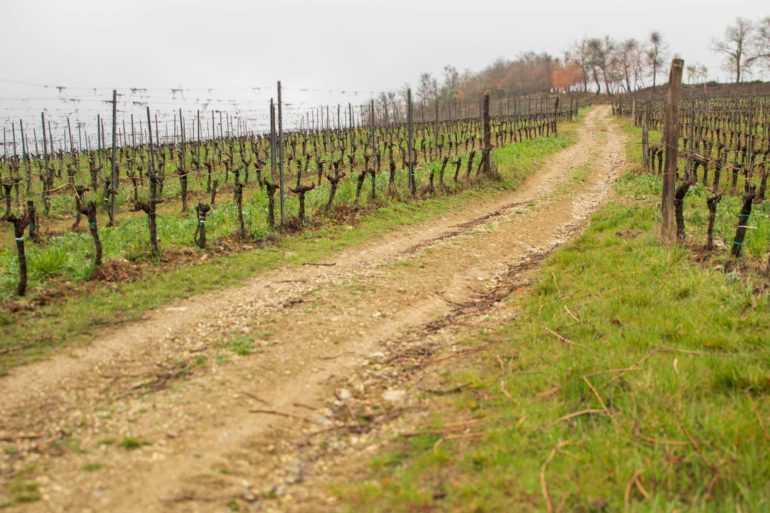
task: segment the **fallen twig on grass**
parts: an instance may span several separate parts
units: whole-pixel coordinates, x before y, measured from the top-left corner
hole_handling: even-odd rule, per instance
[[[546,332],[552,335],[562,342],[569,345],[573,345],[577,347],[580,347],[584,349],[590,349],[589,347],[582,344],[577,343],[573,341],[551,329],[546,326],[545,329]]]
[[[562,293],[558,285],[558,283],[556,279],[555,274],[552,270],[551,272],[551,275],[555,286],[558,293],[559,297],[562,297]]]
[[[482,437],[483,433],[475,432],[467,432],[469,433],[450,434],[442,438],[445,440],[456,440],[472,438],[470,439]]]
[[[619,370],[619,374],[613,377],[608,383],[613,383],[623,377],[627,373],[641,368],[641,365],[658,352],[658,349],[653,349],[647,353],[635,364],[628,368]]]
[[[463,355],[479,351],[487,347],[490,344],[481,344],[481,345],[457,351],[451,354],[426,362],[426,366],[435,364]]]
[[[541,491],[546,502],[546,508],[548,513],[553,513],[554,511],[553,505],[548,490],[546,475],[546,471],[548,466],[553,460],[560,449],[565,446],[571,443],[568,441],[560,440],[551,451],[548,457],[541,467],[540,474]]]
[[[17,344],[1,348],[0,349],[0,354],[4,354],[24,349],[32,346],[34,344],[32,343],[25,343],[21,344]]]
[[[586,409],[568,414],[557,419],[550,423],[547,427],[551,427],[563,421],[569,420],[576,417],[584,415],[597,414],[607,414],[606,410],[598,409]]]
[[[501,393],[511,400],[512,402],[516,402],[516,400],[507,390],[505,386],[505,377],[506,373],[505,369],[505,365],[500,355],[495,355],[499,363],[501,371],[501,376],[499,382],[499,386]],[[510,372],[510,359],[509,361],[509,374]]]
[[[499,386],[502,393],[513,402],[516,402],[516,400],[507,390],[505,386],[504,378],[501,378],[499,382]]]
[[[482,436],[482,432],[477,432],[471,431],[458,433],[457,430],[437,430],[433,431],[421,431],[400,433],[399,436],[403,438],[409,438],[421,436],[438,436],[445,440],[448,440],[462,438],[477,437]]]
[[[624,496],[624,511],[626,512],[630,511],[631,495],[633,489],[635,486],[645,499],[649,499],[650,495],[649,493],[640,482],[640,478],[642,474],[642,469],[638,469],[633,475],[626,485]]]
[[[719,479],[719,472],[716,468],[712,468],[712,476],[707,485],[706,486],[706,491],[703,496],[704,503],[712,497],[712,493],[714,488],[716,484]]]
[[[617,420],[608,408],[606,404],[601,397],[596,389],[587,377],[583,376],[582,378],[590,388],[593,394],[597,399],[601,405],[605,412],[611,419],[617,428],[618,427]]]
[[[687,438],[690,444],[695,450],[703,461],[712,471],[712,472],[716,472],[716,468],[709,460],[706,456],[702,449],[701,445],[692,435],[686,427],[684,423],[678,415],[674,412],[673,414],[681,430]]]
[[[551,396],[557,394],[561,389],[558,385],[547,390],[540,392],[539,392],[534,396],[538,399],[543,399]]]
[[[711,356],[728,355],[731,353],[725,352],[719,352],[715,351],[709,352],[690,350],[684,349],[674,348],[658,345],[660,346],[656,346],[656,350],[661,352],[678,353],[691,355],[704,356]]]
[[[650,492],[646,490],[646,489],[641,482],[641,474],[637,476],[635,480],[635,484],[640,493],[644,496],[645,499],[650,500],[651,496]]]
[[[443,425],[441,429],[433,430],[428,430],[408,432],[403,432],[398,435],[401,437],[429,436],[431,435],[444,437],[449,434],[468,429],[472,426],[480,422],[484,419],[474,419],[476,418],[454,423],[448,423]]]
[[[576,322],[581,323],[583,322],[571,311],[567,305],[564,305],[564,309]]]
[[[616,368],[599,371],[592,372],[583,376],[587,378],[600,375],[616,373],[620,373],[624,374],[628,372],[637,371],[642,369],[634,364],[634,366],[622,368]]]
[[[472,382],[468,382],[453,387],[448,389],[424,389],[417,387],[420,391],[431,394],[441,396],[448,395],[461,392],[464,388],[472,384]]]

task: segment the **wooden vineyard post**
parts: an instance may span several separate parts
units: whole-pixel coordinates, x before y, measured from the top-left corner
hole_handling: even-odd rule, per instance
[[[132,147],[134,157],[136,157],[136,136],[134,120],[133,114],[132,113],[130,118],[131,134],[131,143],[133,147],[133,149]]]
[[[407,89],[407,106],[408,152],[408,176],[410,192],[412,196],[416,196],[416,184],[414,171],[413,152],[413,119],[412,98],[411,89]]]
[[[342,144],[341,141],[341,131],[342,133],[341,124],[341,106],[338,102],[337,109],[337,124],[336,129],[337,139],[337,143],[340,148]],[[319,181],[319,186],[320,184],[320,179]]]
[[[553,119],[551,123],[552,132],[554,137],[558,136],[558,128],[559,111],[561,103],[561,99],[557,96],[555,101]]]
[[[110,194],[109,217],[109,226],[113,226],[115,223],[115,204],[117,189],[116,148],[116,133],[117,95],[116,90],[113,90],[112,109],[112,142],[111,165]]]
[[[695,123],[695,99],[692,97],[690,108],[691,108],[689,125],[689,132],[688,153],[686,161],[686,179],[689,179],[693,172],[694,154],[694,145],[695,131],[694,127]]]
[[[280,217],[280,226],[284,227],[285,205],[284,175],[283,164],[283,146],[282,123],[282,106],[281,83],[279,80],[277,83],[278,117],[278,161],[279,183]]]
[[[272,97],[270,103],[270,171],[271,183],[275,185],[276,177],[275,175],[277,158],[276,153],[276,138],[275,107]]]
[[[197,141],[200,146],[201,140],[201,127],[200,110],[196,110],[197,124]],[[198,151],[198,155],[195,155],[197,159],[199,155],[199,149]]]
[[[31,171],[29,157],[27,149],[27,142],[25,136],[24,129],[23,120],[19,119],[22,147],[22,160],[25,164],[26,176],[26,193],[29,194],[31,190]]]
[[[376,175],[377,169],[373,161],[377,158],[377,153],[376,146],[377,146],[375,130],[375,117],[374,100],[371,100],[370,105],[370,135],[371,143],[370,141],[372,156],[372,165],[370,170],[366,170],[371,173],[371,199],[374,200],[376,196]],[[339,118],[339,109],[338,111],[338,120]]]
[[[49,146],[51,150],[52,153],[55,153],[55,150],[53,137],[53,133],[50,120],[48,120],[47,123],[48,128]],[[14,153],[15,151],[16,146],[14,140]]]
[[[68,116],[66,120],[67,122],[67,129],[70,145],[70,151],[73,157],[76,153],[74,145],[74,139],[72,133],[70,119]],[[23,133],[22,135],[22,144],[23,142]]]
[[[438,97],[435,101],[435,109],[434,132],[434,144],[438,144],[439,124],[439,102]]]
[[[678,151],[679,123],[679,101],[681,89],[681,81],[684,61],[680,59],[673,59],[671,67],[666,102],[664,135],[665,153],[665,164],[663,180],[661,211],[661,234],[664,242],[675,242],[676,234],[673,221],[674,205],[674,198],[676,186]]]
[[[181,154],[179,168],[180,187],[182,200],[182,212],[187,212],[187,197],[188,179],[186,167],[186,143],[184,121],[181,107],[179,111],[180,126],[181,146]]]
[[[650,171],[649,152],[649,130],[648,126],[649,106],[648,102],[645,106],[645,111],[642,117],[642,160],[645,173]]]
[[[50,211],[50,190],[49,183],[51,180],[49,175],[53,172],[49,168],[49,156],[48,149],[45,114],[41,112],[42,133],[43,141],[44,167],[44,175],[45,179],[43,185],[43,194],[44,212],[47,217]],[[54,151],[52,147],[50,151]]]
[[[483,164],[482,162],[483,174],[489,177],[490,171],[491,136],[489,107],[490,99],[489,94],[485,94],[483,100],[482,117],[484,146],[482,154]]]

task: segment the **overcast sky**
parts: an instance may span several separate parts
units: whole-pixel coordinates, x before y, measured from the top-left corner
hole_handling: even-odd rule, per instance
[[[719,36],[736,16],[757,19],[770,15],[768,0],[583,0],[517,1],[507,0],[250,0],[173,1],[169,0],[1,0],[0,37],[4,51],[0,80],[2,118],[14,117],[21,97],[32,98],[22,104],[28,112],[40,111],[34,100],[54,93],[32,84],[63,85],[70,96],[103,98],[110,88],[156,88],[159,92],[144,95],[157,109],[174,107],[161,102],[161,90],[167,98],[171,87],[185,88],[187,97],[237,98],[240,108],[251,101],[262,109],[274,91],[275,80],[281,79],[286,87],[284,99],[299,108],[317,102],[364,102],[372,91],[395,90],[408,81],[415,85],[418,74],[425,70],[439,75],[445,64],[477,70],[500,57],[512,58],[525,51],[546,51],[558,56],[580,37],[608,34],[616,39],[645,38],[652,28],[661,31],[670,47],[689,63],[705,63],[712,77],[724,79],[717,56],[709,49],[711,37]],[[344,90],[346,94],[299,90],[303,88]],[[82,113],[90,112],[87,102],[78,105]],[[104,88],[95,93],[73,87]],[[262,91],[227,89],[265,87]]]

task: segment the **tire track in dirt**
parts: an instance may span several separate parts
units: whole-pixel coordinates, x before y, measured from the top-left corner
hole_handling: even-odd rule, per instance
[[[460,304],[495,287],[510,270],[511,263],[549,250],[566,240],[609,193],[610,178],[619,170],[624,141],[617,126],[608,121],[608,108],[591,110],[575,144],[551,158],[540,172],[518,190],[430,222],[399,230],[377,241],[338,253],[319,265],[278,269],[255,278],[243,287],[194,298],[151,313],[146,320],[118,329],[85,348],[16,370],[0,381],[4,394],[0,399],[0,437],[13,441],[19,452],[0,456],[0,475],[4,480],[35,463],[44,500],[24,506],[29,511],[220,511],[234,495],[257,504],[314,475],[312,462],[298,456],[298,447],[312,439],[314,445],[333,435],[350,391],[342,394],[336,386],[394,347],[408,332],[446,317]],[[254,339],[255,354],[225,358],[228,345]],[[595,169],[585,184],[569,182],[573,172],[586,163]],[[83,472],[83,464],[101,464],[99,472]],[[346,422],[364,422],[352,414]],[[375,410],[373,418],[389,414]]]

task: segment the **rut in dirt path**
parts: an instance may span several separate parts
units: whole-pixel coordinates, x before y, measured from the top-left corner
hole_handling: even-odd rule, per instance
[[[0,380],[0,438],[14,443],[17,453],[0,456],[0,478],[7,480],[34,463],[44,500],[24,506],[25,511],[218,511],[234,496],[253,496],[256,505],[279,486],[296,485],[319,470],[290,450],[298,444],[331,441],[336,419],[328,404],[334,397],[334,381],[356,374],[369,360],[381,357],[403,333],[444,318],[456,306],[494,287],[517,260],[563,243],[609,193],[612,176],[620,170],[624,147],[621,133],[604,107],[589,112],[576,144],[549,159],[541,171],[518,190],[432,221],[393,232],[377,241],[343,251],[316,265],[280,269],[262,274],[242,287],[197,297],[151,313],[146,320],[124,327],[93,342],[91,346],[16,370]],[[590,175],[577,177],[579,169],[589,167]],[[83,470],[99,466],[97,473]]]

